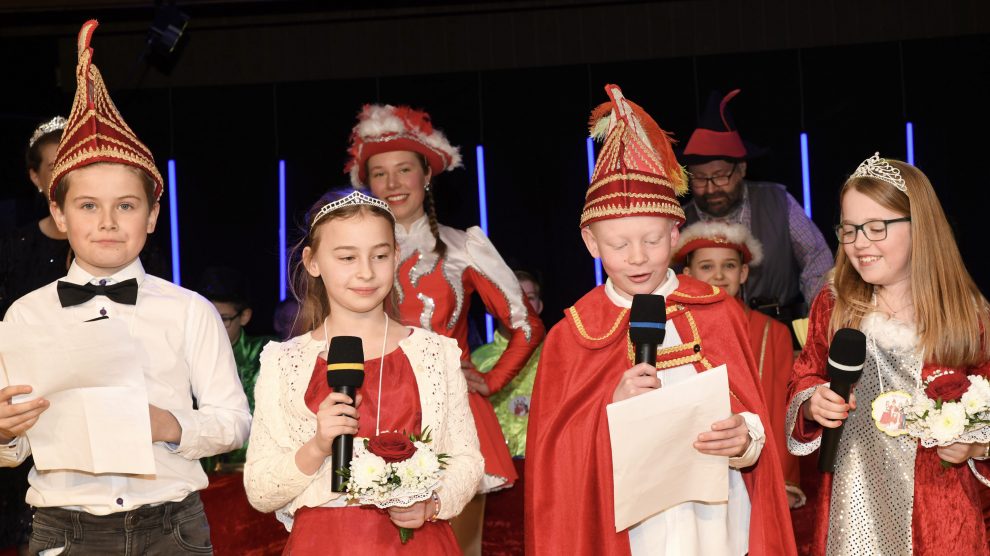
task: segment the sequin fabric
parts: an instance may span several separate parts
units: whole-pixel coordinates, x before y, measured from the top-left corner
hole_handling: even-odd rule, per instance
[[[912,525],[915,459],[917,452],[917,441],[909,436],[891,437],[880,431],[873,422],[870,410],[872,403],[882,392],[894,390],[914,391],[923,364],[913,350],[881,348],[871,339],[867,344],[867,358],[862,378],[855,388],[858,410],[851,412],[845,424],[838,451],[833,480],[827,548],[828,555],[912,555]]]

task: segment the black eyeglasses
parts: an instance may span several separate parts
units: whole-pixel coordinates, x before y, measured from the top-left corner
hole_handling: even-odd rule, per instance
[[[700,191],[707,189],[708,183],[710,182],[717,187],[723,187],[729,184],[732,176],[735,172],[738,165],[734,164],[728,174],[707,177],[695,176],[691,176],[689,180],[692,189]]]
[[[887,228],[889,224],[901,222],[911,222],[911,217],[900,217],[902,218],[883,220],[871,220],[859,225],[845,224],[840,224],[835,227],[835,233],[840,243],[845,244],[850,244],[856,242],[857,232],[861,230],[866,238],[871,241],[880,241],[886,239],[887,235]]]
[[[243,311],[243,309],[230,316],[220,315],[222,321],[225,327],[229,327],[235,319],[239,318]]]

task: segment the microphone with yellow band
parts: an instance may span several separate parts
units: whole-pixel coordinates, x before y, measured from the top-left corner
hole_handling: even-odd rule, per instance
[[[361,338],[352,336],[337,336],[331,338],[327,355],[327,383],[336,392],[349,396],[352,400],[356,400],[357,392],[364,382],[364,360],[363,347]],[[353,450],[353,435],[339,435],[332,441],[332,492],[343,492],[345,482],[339,471],[348,469],[352,458]]]

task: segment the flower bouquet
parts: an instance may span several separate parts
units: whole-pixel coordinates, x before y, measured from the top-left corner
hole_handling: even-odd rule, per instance
[[[987,442],[990,437],[990,382],[980,375],[968,375],[952,370],[935,370],[912,395],[902,391],[887,392],[877,397],[872,406],[872,416],[879,429],[892,436],[906,434],[919,439],[924,447],[929,448],[957,443]]]
[[[405,506],[428,499],[439,484],[441,473],[445,467],[448,454],[436,454],[430,447],[430,432],[427,427],[419,437],[396,432],[386,432],[372,438],[359,439],[354,446],[354,453],[349,468],[342,473],[347,481],[346,490],[349,500],[362,505],[373,505],[381,509],[397,506]],[[400,539],[403,545],[413,536],[413,529],[399,527]]]

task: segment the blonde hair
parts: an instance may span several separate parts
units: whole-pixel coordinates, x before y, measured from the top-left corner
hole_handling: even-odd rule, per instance
[[[846,191],[856,190],[888,209],[910,217],[911,243],[910,263],[911,293],[920,345],[926,361],[952,367],[975,366],[990,358],[987,343],[987,326],[990,314],[987,302],[966,269],[941,205],[928,178],[915,167],[900,161],[888,159],[889,163],[901,173],[907,188],[906,194],[885,181],[870,177],[852,177],[845,182],[839,194],[840,205]],[[836,299],[830,322],[831,332],[844,327],[858,327],[863,317],[874,309],[873,300],[874,286],[863,281],[840,245],[831,276]]]
[[[310,247],[311,256],[319,247],[319,239],[318,230],[330,221],[349,218],[362,214],[380,217],[389,222],[393,237],[393,247],[395,243],[394,229],[395,221],[391,213],[381,208],[371,205],[354,205],[341,208],[328,213],[312,226],[312,221],[322,207],[329,203],[344,197],[350,190],[343,193],[334,191],[324,195],[310,208],[305,219],[306,233],[293,247],[290,257],[292,261],[290,287],[293,296],[300,305],[292,331],[293,336],[313,330],[320,326],[330,313],[330,305],[326,288],[321,277],[314,277],[307,270],[302,256],[305,248]]]

